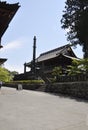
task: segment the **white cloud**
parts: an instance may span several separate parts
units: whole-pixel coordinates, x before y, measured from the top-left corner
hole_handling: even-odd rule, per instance
[[[12,71],[16,71],[20,73],[23,73],[24,69],[24,66],[23,65],[25,61],[24,62],[24,58],[26,61],[26,58],[25,58],[28,53],[26,55],[27,50],[23,48],[25,48],[25,46],[28,50],[28,47],[27,47],[29,43],[31,40],[25,37],[23,37],[19,39],[8,43],[7,45],[6,43],[0,51],[0,56],[2,57],[6,57],[8,59],[5,63],[4,65],[8,70]],[[25,52],[25,56],[24,54]]]
[[[21,47],[23,42],[20,40],[15,40],[17,41],[13,41],[11,42],[6,44],[1,50],[1,52],[8,51],[8,50],[17,49]]]
[[[16,65],[10,64],[6,62],[4,66],[6,68],[11,71],[16,71],[20,73],[23,73],[24,69],[24,68],[23,64],[19,65]]]

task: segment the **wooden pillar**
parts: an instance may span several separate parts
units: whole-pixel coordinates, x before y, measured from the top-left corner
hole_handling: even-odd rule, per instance
[[[0,49],[1,47],[1,37],[0,39]]]
[[[26,73],[26,63],[24,63],[24,73]]]
[[[44,62],[42,62],[42,71],[44,71]]]
[[[1,45],[1,37],[0,39],[0,48],[4,47]]]

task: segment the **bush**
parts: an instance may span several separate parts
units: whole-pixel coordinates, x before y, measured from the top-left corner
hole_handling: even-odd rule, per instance
[[[45,83],[41,80],[18,80],[20,81],[15,81],[5,82],[5,84],[41,84]]]

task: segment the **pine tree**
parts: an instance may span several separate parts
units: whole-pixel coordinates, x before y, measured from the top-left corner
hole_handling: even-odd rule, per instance
[[[64,13],[61,20],[62,26],[62,28],[67,29],[68,29],[67,35],[68,35],[67,39],[74,45],[78,44],[82,46],[83,48],[84,58],[88,58],[88,0],[67,0],[65,4],[66,4],[65,6],[65,10],[63,11]]]

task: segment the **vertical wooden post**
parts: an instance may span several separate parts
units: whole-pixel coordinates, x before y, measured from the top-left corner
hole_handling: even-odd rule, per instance
[[[0,39],[0,48],[4,47],[1,45],[1,37]]]
[[[24,75],[26,72],[26,63],[24,63]]]

